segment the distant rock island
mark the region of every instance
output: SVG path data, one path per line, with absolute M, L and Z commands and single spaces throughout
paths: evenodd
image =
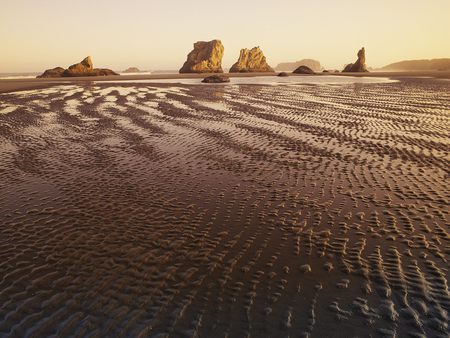
M 139 68 L 135 67 L 131 67 L 127 68 L 127 69 L 122 72 L 124 73 L 137 73 L 142 72 Z
M 243 72 L 274 72 L 274 69 L 269 66 L 264 55 L 262 51 L 259 47 L 255 47 L 250 50 L 246 48 L 245 49 L 241 49 L 238 61 L 230 68 L 230 73 Z
M 352 64 L 348 64 L 344 69 L 343 72 L 368 72 L 368 70 L 366 64 L 365 49 L 364 47 L 359 50 L 357 54 L 358 58 L 356 62 Z
M 276 66 L 275 70 L 279 71 L 290 72 L 288 71 L 293 71 L 301 66 L 306 66 L 316 72 L 322 71 L 322 67 L 319 61 L 312 59 L 302 59 L 302 60 L 294 62 L 289 62 L 281 63 Z
M 433 59 L 411 60 L 407 60 L 393 63 L 383 67 L 377 70 L 390 71 L 450 71 L 450 58 L 440 58 L 438 59 Z
M 88 56 L 79 63 L 73 64 L 67 69 L 60 67 L 55 68 L 46 70 L 43 74 L 36 77 L 38 78 L 47 78 L 70 77 L 95 76 L 120 75 L 110 69 L 94 68 L 93 67 L 92 57 Z
M 202 41 L 194 43 L 194 49 L 188 54 L 187 59 L 183 66 L 179 71 L 179 73 L 223 73 L 221 64 L 224 51 L 224 47 L 220 40 L 213 40 L 208 42 Z

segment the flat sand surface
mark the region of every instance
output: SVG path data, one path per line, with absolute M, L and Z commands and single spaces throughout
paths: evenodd
M 20 91 L 0 94 L 0 337 L 125 337 L 448 337 L 450 298 L 448 286 L 450 250 L 449 219 L 450 81 L 430 77 L 416 78 L 400 76 L 395 81 L 258 84 L 207 85 L 129 82 L 52 81 L 21 81 Z

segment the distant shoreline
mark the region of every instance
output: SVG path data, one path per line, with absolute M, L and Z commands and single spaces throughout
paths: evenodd
M 155 74 L 133 75 L 108 76 L 88 77 L 49 78 L 40 78 L 0 79 L 0 93 L 14 92 L 17 91 L 45 88 L 56 85 L 62 85 L 92 82 L 112 81 L 149 80 L 191 79 L 203 78 L 213 74 L 205 73 L 199 74 Z M 375 71 L 366 73 L 332 73 L 334 72 L 324 73 L 321 72 L 314 75 L 290 74 L 290 76 L 341 76 L 364 77 L 386 77 L 390 78 L 413 77 L 430 77 L 446 79 L 450 79 L 450 71 L 418 71 L 396 72 Z M 278 72 L 272 73 L 226 73 L 220 74 L 231 78 L 244 77 L 276 76 Z

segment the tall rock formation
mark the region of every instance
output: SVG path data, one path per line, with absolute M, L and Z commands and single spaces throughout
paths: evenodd
M 181 73 L 223 73 L 221 64 L 224 51 L 224 47 L 220 40 L 213 40 L 208 42 L 202 41 L 194 43 L 194 49 L 188 54 L 187 59 L 183 66 L 179 71 Z
M 255 47 L 250 50 L 245 48 L 246 49 L 241 49 L 238 61 L 230 68 L 230 73 L 237 72 L 274 72 L 273 68 L 271 68 L 267 62 L 265 57 L 262 51 L 259 47 Z
M 349 64 L 344 68 L 343 72 L 368 72 L 367 67 L 365 63 L 366 61 L 365 53 L 365 49 L 363 46 L 358 52 L 357 57 L 358 55 L 358 60 L 354 63 L 353 64 Z
M 63 69 L 62 67 L 58 67 L 51 69 L 46 70 L 43 74 L 36 77 L 38 78 L 46 78 L 69 77 L 96 76 L 120 75 L 109 69 L 97 68 L 93 68 L 92 57 L 88 56 L 79 63 L 73 64 L 67 69 Z

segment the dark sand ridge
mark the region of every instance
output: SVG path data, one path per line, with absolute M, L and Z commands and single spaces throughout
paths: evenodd
M 0 79 L 0 93 L 41 88 L 67 83 L 82 84 L 87 84 L 93 81 L 113 81 L 146 80 L 187 79 L 204 78 L 216 73 L 206 74 L 167 74 L 133 75 L 108 76 L 90 77 L 53 78 L 31 79 Z M 367 77 L 387 77 L 391 78 L 408 77 L 428 77 L 450 79 L 450 71 L 421 71 L 419 72 L 381 72 L 359 73 L 317 73 L 311 76 L 344 76 Z M 247 77 L 270 76 L 272 73 L 263 72 L 265 73 L 225 73 L 220 74 L 231 78 L 240 77 Z M 290 74 L 290 76 L 306 76 L 308 75 L 294 74 Z M 272 74 L 278 74 L 277 72 Z
M 207 86 L 173 84 L 72 82 L 56 87 L 0 95 L 0 337 L 90 336 L 171 337 L 299 337 L 448 337 L 450 301 L 448 261 L 450 257 L 449 213 L 450 82 L 427 78 L 402 78 L 399 82 L 374 84 L 264 86 L 260 85 Z

